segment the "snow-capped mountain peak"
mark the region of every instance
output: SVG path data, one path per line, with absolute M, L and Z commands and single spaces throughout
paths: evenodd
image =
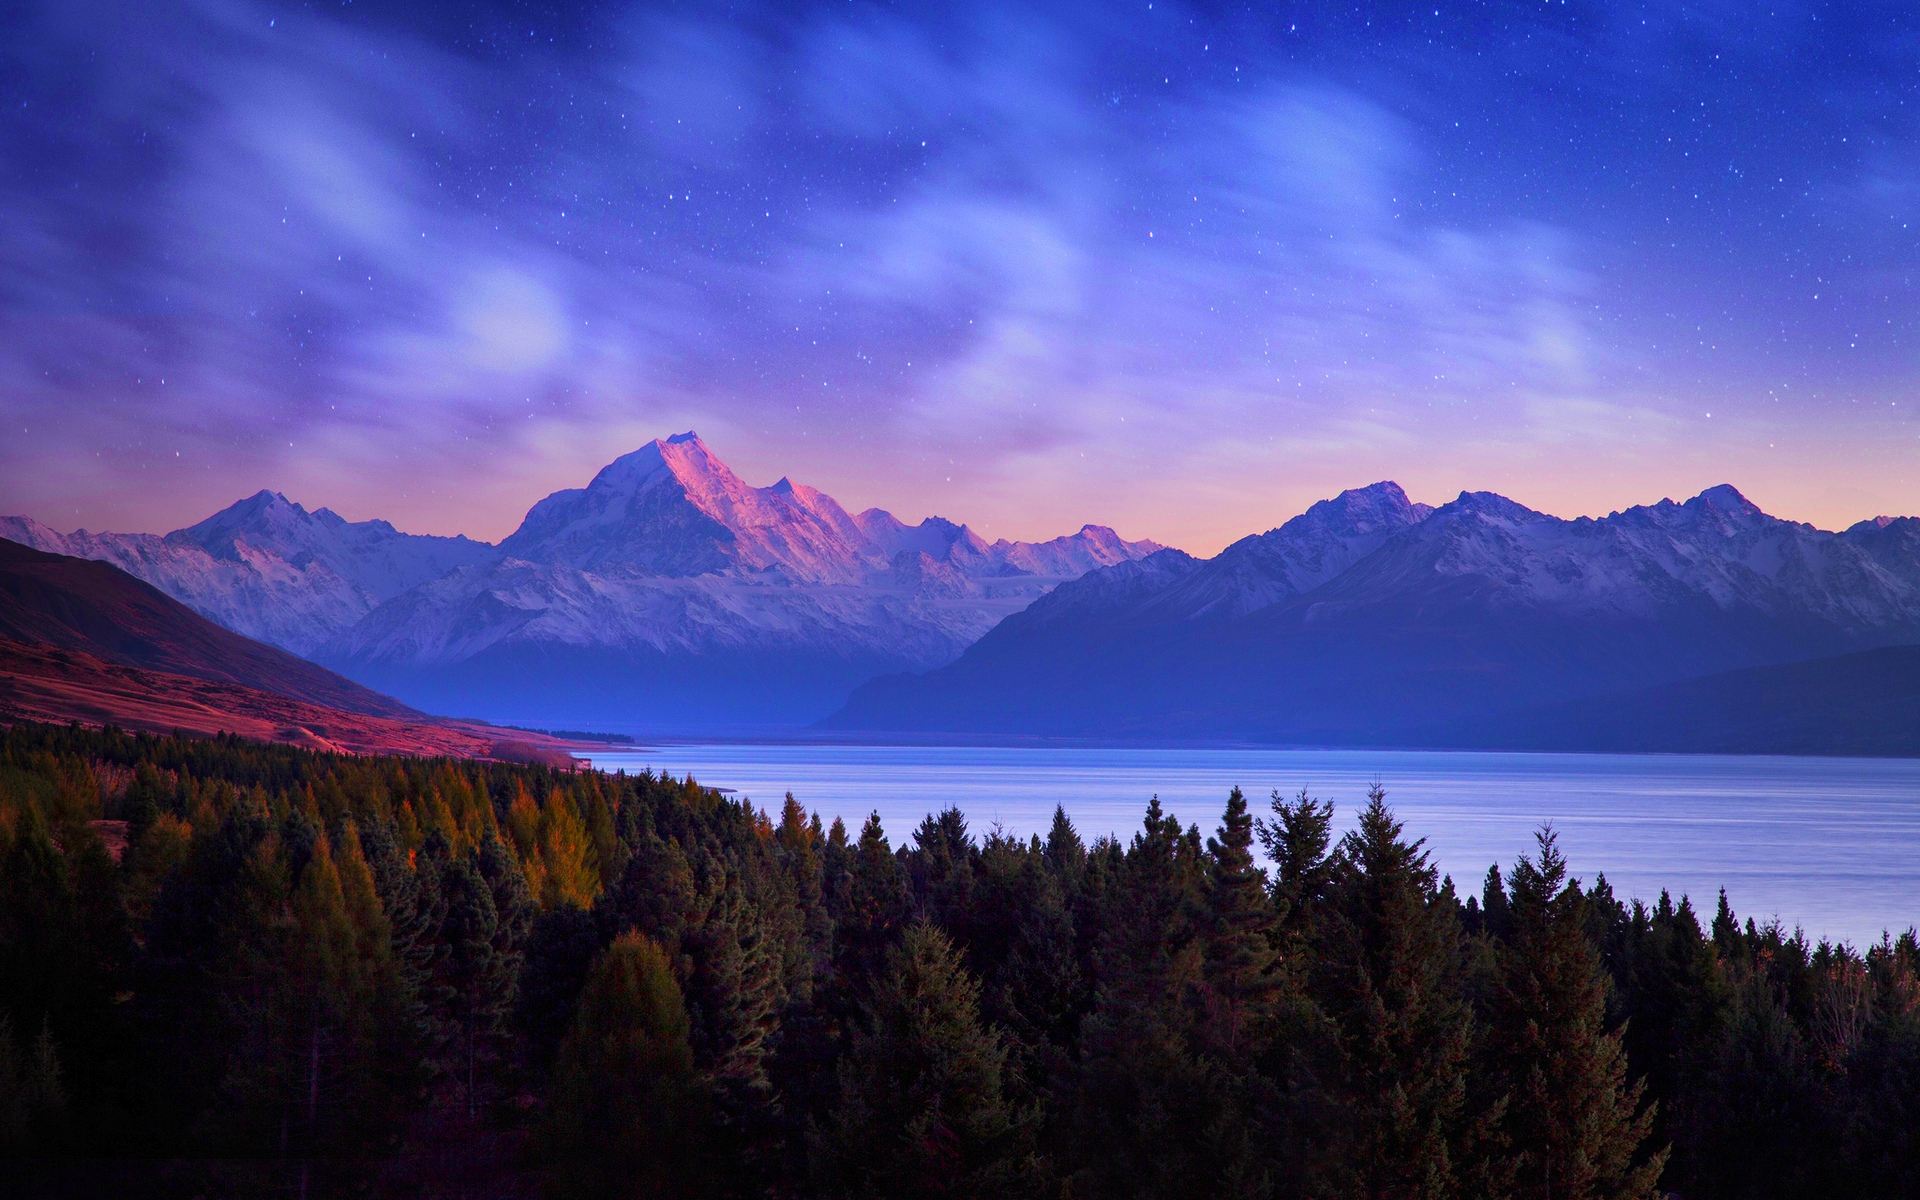
M 194 525 L 167 534 L 59 533 L 24 517 L 0 518 L 0 535 L 44 551 L 107 561 L 155 586 L 225 627 L 304 655 L 387 599 L 461 566 L 493 559 L 494 547 L 467 539 L 400 534 L 385 520 L 348 522 L 327 508 L 310 512 L 276 492 L 264 489 Z
M 1322 531 L 1339 536 L 1363 536 L 1386 530 L 1396 530 L 1424 518 L 1433 511 L 1432 506 L 1412 503 L 1398 484 L 1390 480 L 1378 482 L 1363 488 L 1347 489 L 1332 499 L 1319 501 L 1275 531 L 1298 535 L 1310 530 Z
M 935 516 L 910 526 L 877 508 L 852 516 L 828 494 L 785 477 L 764 488 L 747 484 L 690 431 L 648 443 L 604 465 L 583 487 L 561 490 L 532 506 L 519 529 L 498 548 L 460 538 L 412 537 L 381 521 L 348 522 L 328 509 L 310 510 L 266 489 L 168 536 L 60 534 L 24 518 L 0 518 L 0 533 L 44 550 L 112 561 L 232 629 L 326 660 L 429 705 L 469 710 L 523 704 L 532 684 L 518 654 L 547 665 L 535 673 L 569 704 L 582 694 L 582 679 L 550 665 L 574 653 L 596 670 L 624 663 L 610 687 L 636 687 L 636 704 L 661 703 L 674 719 L 690 719 L 685 702 L 637 681 L 669 659 L 695 679 L 723 658 L 782 720 L 822 715 L 868 673 L 936 666 L 1063 580 L 1159 549 L 1093 525 L 1046 543 L 988 542 L 968 527 Z M 449 693 L 433 693 L 427 680 L 457 678 Z

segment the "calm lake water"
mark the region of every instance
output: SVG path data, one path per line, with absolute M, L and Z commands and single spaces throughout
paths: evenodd
M 1086 840 L 1108 833 L 1131 837 L 1152 794 L 1183 821 L 1213 832 L 1229 788 L 1240 785 L 1261 813 L 1274 789 L 1290 796 L 1301 787 L 1335 803 L 1338 827 L 1348 829 L 1371 781 L 1379 780 L 1410 835 L 1424 837 L 1441 868 L 1476 895 L 1488 866 L 1531 850 L 1534 830 L 1551 821 L 1576 874 L 1587 879 L 1602 871 L 1622 898 L 1690 894 L 1706 921 L 1723 886 L 1736 912 L 1860 945 L 1920 922 L 1920 760 L 1197 748 L 1190 749 L 880 746 L 832 744 L 688 743 L 593 755 L 598 767 L 690 773 L 709 786 L 729 788 L 774 811 L 787 790 L 826 819 L 839 814 L 854 833 L 868 812 L 877 810 L 895 846 L 930 812 L 958 805 L 978 835 L 997 825 L 1020 836 L 1046 832 L 1056 803 L 1064 807 Z

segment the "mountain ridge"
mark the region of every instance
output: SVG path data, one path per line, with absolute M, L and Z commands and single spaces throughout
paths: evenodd
M 346 522 L 328 509 L 309 510 L 265 489 L 195 524 L 165 535 L 61 534 L 26 518 L 0 518 L 0 532 L 43 550 L 111 562 L 230 628 L 281 646 L 427 707 L 550 720 L 601 715 L 578 706 L 625 704 L 640 721 L 790 724 L 819 718 L 867 676 L 947 662 L 999 620 L 1066 579 L 1161 550 L 1155 542 L 1129 542 L 1101 525 L 1042 542 L 986 541 L 967 526 L 934 515 L 910 526 L 881 508 L 850 514 L 828 494 L 785 477 L 765 488 L 748 486 L 690 430 L 616 457 L 581 487 L 559 490 L 533 504 L 518 528 L 499 544 L 402 534 L 386 521 Z
M 1686 677 L 1920 639 L 1920 585 L 1906 529 L 1889 520 L 1834 534 L 1768 516 L 1729 485 L 1718 485 L 1679 505 L 1669 500 L 1596 518 L 1557 519 L 1492 493 L 1468 492 L 1424 514 L 1397 508 L 1393 529 L 1296 520 L 1202 562 L 1165 558 L 1091 572 L 993 630 L 945 668 L 869 681 L 826 724 L 828 728 L 1108 736 L 1214 736 L 1335 743 L 1408 735 L 1417 727 L 1666 683 Z M 1317 579 L 1288 572 L 1317 548 L 1322 564 L 1348 564 Z M 1335 498 L 1364 511 L 1358 499 L 1390 500 L 1399 489 L 1383 483 Z
M 1042 543 L 987 542 L 966 526 L 935 516 L 910 526 L 878 508 L 851 515 L 828 495 L 785 478 L 763 489 L 745 484 L 692 431 L 649 443 L 602 468 L 584 488 L 564 489 L 535 504 L 494 561 L 461 568 L 388 601 L 318 648 L 321 661 L 406 696 L 443 706 L 466 694 L 515 716 L 524 704 L 555 720 L 596 716 L 583 704 L 618 705 L 635 720 L 670 725 L 800 724 L 830 712 L 853 686 L 872 675 L 947 662 L 998 621 L 1067 578 L 1158 551 L 1156 542 L 1128 542 L 1100 525 Z
M 302 658 L 227 630 L 109 563 L 41 552 L 10 540 L 0 539 L 0 638 L 24 644 L 43 644 L 128 666 L 239 686 L 362 715 L 408 720 L 425 719 L 425 715 Z

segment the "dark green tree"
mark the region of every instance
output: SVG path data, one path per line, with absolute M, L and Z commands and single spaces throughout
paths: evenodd
M 1199 1053 L 1197 1003 L 1205 985 L 1206 866 L 1197 830 L 1184 831 L 1154 797 L 1140 830 L 1116 864 L 1102 851 L 1091 856 L 1090 878 L 1113 868 L 1115 877 L 1099 890 L 1094 1010 L 1082 1025 L 1082 1060 L 1075 1079 L 1063 1151 L 1075 1190 L 1103 1196 L 1218 1196 L 1223 1166 L 1208 1152 L 1225 1100 L 1224 1080 Z
M 838 1097 L 831 1111 L 811 1135 L 815 1179 L 823 1195 L 882 1198 L 932 1195 L 987 1198 L 1013 1197 L 1037 1191 L 1040 1170 L 1032 1150 L 1031 1114 L 1016 1109 L 1007 1101 L 1007 1049 L 1002 1038 L 979 1020 L 979 984 L 968 974 L 950 940 L 935 926 L 920 921 L 907 928 L 891 952 L 838 1072 Z
M 1501 983 L 1491 1042 L 1511 1099 L 1506 1130 L 1519 1157 L 1515 1196 L 1531 1200 L 1646 1200 L 1653 1196 L 1668 1152 L 1646 1146 L 1654 1114 L 1640 1105 L 1641 1084 L 1627 1081 L 1627 1058 L 1620 1031 L 1605 1028 L 1607 979 L 1585 931 L 1585 898 L 1570 880 L 1553 830 L 1540 831 L 1536 856 L 1518 861 L 1511 880 L 1512 933 L 1499 953 Z
M 1277 924 L 1265 873 L 1255 865 L 1251 851 L 1255 829 L 1241 790 L 1236 786 L 1230 793 L 1217 836 L 1207 842 L 1206 912 L 1204 917 L 1203 1026 L 1208 1047 L 1224 1062 L 1240 1063 L 1256 1051 L 1270 1032 L 1275 1003 L 1283 984 L 1276 945 Z
M 1270 804 L 1275 820 L 1256 822 L 1257 836 L 1268 857 L 1277 865 L 1273 884 L 1273 901 L 1285 929 L 1296 936 L 1307 925 L 1313 906 L 1323 897 L 1332 878 L 1332 864 L 1329 859 L 1332 831 L 1333 805 L 1310 798 L 1304 786 L 1292 801 L 1283 798 L 1278 791 L 1272 793 Z
M 1338 1078 L 1329 1081 L 1334 1106 L 1322 1133 L 1335 1190 L 1345 1196 L 1420 1199 L 1497 1193 L 1499 1173 L 1484 1162 L 1495 1113 L 1468 1110 L 1472 1018 L 1465 995 L 1465 953 L 1453 899 L 1442 894 L 1421 841 L 1408 842 L 1377 785 L 1371 791 L 1356 828 L 1343 839 L 1322 915 L 1315 923 L 1312 993 L 1333 1028 L 1338 1047 Z

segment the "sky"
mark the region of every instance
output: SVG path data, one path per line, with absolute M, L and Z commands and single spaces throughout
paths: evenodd
M 1046 538 L 1094 522 L 1205 554 L 1346 488 L 1391 477 L 1428 503 L 1489 489 L 1559 516 L 1592 515 L 1731 482 L 1771 512 L 1833 528 L 1878 514 L 1920 514 L 1920 13 L 1901 3 L 1305 3 L 615 4 L 0 0 L 0 509 L 65 529 L 165 532 L 259 489 L 414 531 L 502 538 L 535 501 L 649 440 L 692 428 L 751 484 L 792 476 L 858 508 L 966 521 L 989 537 Z

